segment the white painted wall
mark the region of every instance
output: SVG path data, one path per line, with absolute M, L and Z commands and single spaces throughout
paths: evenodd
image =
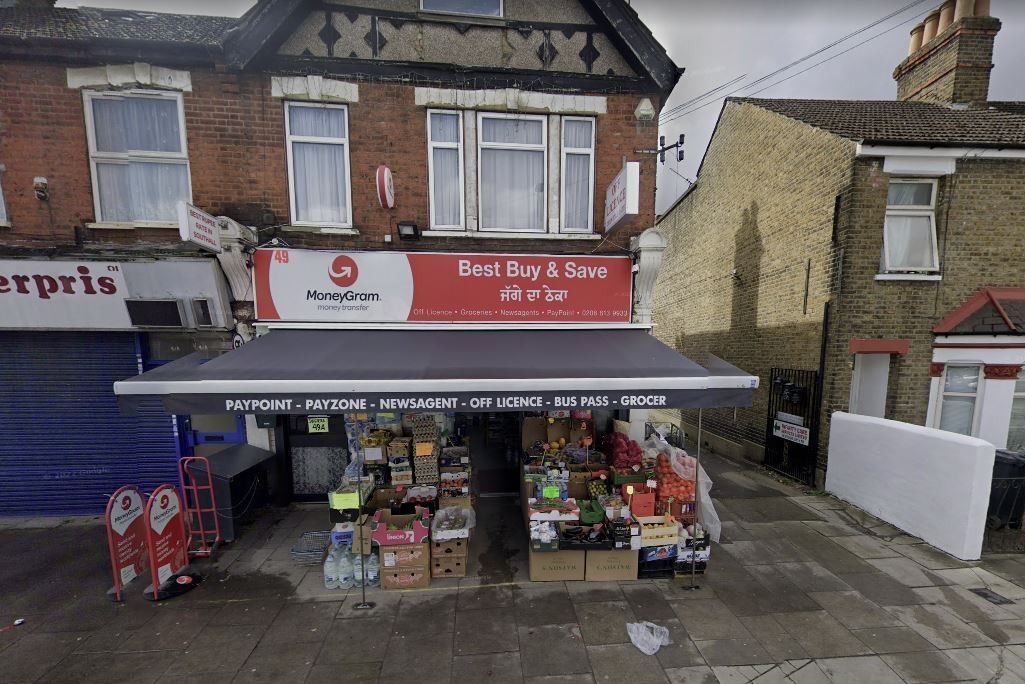
M 873 417 L 837 412 L 832 414 L 826 489 L 834 495 L 963 560 L 975 560 L 980 557 L 993 468 L 995 447 L 986 441 L 935 429 Z

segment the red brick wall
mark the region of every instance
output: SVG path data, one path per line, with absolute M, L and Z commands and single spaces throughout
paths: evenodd
M 65 66 L 21 62 L 0 64 L 0 162 L 8 168 L 1 180 L 14 228 L 0 230 L 0 245 L 37 248 L 74 245 L 75 229 L 94 219 L 81 93 L 67 88 Z M 425 238 L 416 243 L 382 242 L 398 220 L 413 220 L 424 229 L 429 224 L 425 109 L 414 105 L 414 86 L 361 82 L 359 103 L 349 105 L 350 123 L 353 217 L 359 236 L 334 236 L 292 231 L 281 234 L 293 246 L 375 249 L 444 249 L 464 251 L 590 251 L 599 245 L 593 241 L 509 240 Z M 282 100 L 270 96 L 270 78 L 264 74 L 236 74 L 192 69 L 193 92 L 184 94 L 194 204 L 212 213 L 229 215 L 247 224 L 270 228 L 290 223 Z M 653 148 L 658 129 L 654 122 L 640 123 L 632 115 L 641 95 L 608 95 L 608 114 L 598 117 L 596 162 L 595 229 L 601 232 L 605 188 L 619 170 L 623 159 L 641 161 L 640 214 L 626 221 L 601 247 L 603 251 L 626 245 L 629 237 L 654 224 L 655 157 L 637 154 L 635 150 Z M 82 231 L 87 243 L 172 243 L 178 240 L 176 231 L 166 229 L 94 230 Z M 381 209 L 376 197 L 375 170 L 381 162 L 390 166 L 394 174 L 397 203 L 392 211 Z M 45 204 L 32 197 L 32 178 L 40 175 L 49 178 L 52 198 Z M 268 240 L 275 232 L 268 229 L 260 237 Z

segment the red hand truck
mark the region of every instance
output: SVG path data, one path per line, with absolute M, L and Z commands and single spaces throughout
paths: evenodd
M 188 538 L 187 544 L 189 558 L 203 558 L 210 557 L 221 540 L 219 520 L 209 461 L 206 457 L 191 456 L 180 458 L 179 469 L 184 495 Z M 205 485 L 202 481 L 202 474 L 198 477 L 190 471 L 189 465 L 197 464 L 201 473 L 205 473 Z

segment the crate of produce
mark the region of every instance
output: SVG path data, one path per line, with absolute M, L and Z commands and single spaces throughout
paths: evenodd
M 413 472 L 411 468 L 394 469 L 390 470 L 391 482 L 394 485 L 413 485 Z
M 440 448 L 438 444 L 435 440 L 418 440 L 414 442 L 413 453 L 414 457 L 432 457 L 437 458 L 440 454 Z
M 431 545 L 431 558 L 441 556 L 464 556 L 468 554 L 470 538 L 454 538 L 456 539 L 436 540 L 432 540 Z
M 430 567 L 426 565 L 422 567 L 386 569 L 382 568 L 380 572 L 380 580 L 381 588 L 386 590 L 393 589 L 418 589 L 430 587 Z
M 586 525 L 593 525 L 603 523 L 606 517 L 604 508 L 598 500 L 588 499 L 578 501 L 580 512 L 580 523 Z
M 679 536 L 679 525 L 676 521 L 663 516 L 639 516 L 635 518 L 640 527 L 640 547 L 661 546 L 677 543 Z
M 430 560 L 430 554 L 429 543 L 380 547 L 380 564 L 382 568 L 390 569 L 401 567 L 423 567 L 428 565 Z
M 530 498 L 527 502 L 527 516 L 530 521 L 538 521 L 575 522 L 579 520 L 579 509 L 574 499 L 542 499 Z
M 440 484 L 439 487 L 441 491 L 448 493 L 459 494 L 467 494 L 469 491 L 470 477 L 470 473 L 468 469 L 464 467 L 443 467 L 439 469 Z
M 687 524 L 693 522 L 695 518 L 696 503 L 693 500 L 689 501 L 670 499 L 658 500 L 655 507 L 657 515 L 669 515 Z
M 430 532 L 430 516 L 428 511 L 420 508 L 416 513 L 407 515 L 393 515 L 390 511 L 378 510 L 372 519 L 371 532 L 372 541 L 379 546 L 386 546 L 416 544 L 421 544 L 428 540 Z
M 360 484 L 356 482 L 344 482 L 338 488 L 333 491 L 329 492 L 329 507 L 337 510 L 354 509 L 358 509 L 361 503 L 368 500 L 374 487 L 373 481 L 369 479 L 366 479 Z M 362 491 L 362 498 L 357 487 L 357 485 Z
M 440 457 L 445 466 L 453 466 L 464 465 L 470 463 L 469 448 L 466 446 L 449 446 L 441 449 Z
M 599 503 L 603 506 L 605 513 L 607 519 L 612 520 L 618 518 L 631 518 L 631 513 L 625 499 L 620 494 L 610 494 L 598 498 Z
M 613 484 L 618 485 L 637 483 L 643 483 L 647 481 L 647 476 L 644 470 L 636 470 L 630 466 L 626 468 L 612 468 L 612 478 Z
M 432 538 L 438 541 L 469 538 L 471 530 L 475 525 L 475 514 L 472 508 L 446 508 L 440 510 L 435 516 L 432 523 Z
M 396 458 L 409 458 L 411 455 L 411 451 L 412 439 L 403 437 L 393 439 L 388 446 L 388 454 L 389 460 Z
M 473 507 L 473 500 L 470 495 L 453 496 L 442 493 L 439 497 L 438 509 L 453 507 Z
M 633 514 L 639 517 L 647 517 L 659 514 L 656 510 L 656 493 L 654 487 L 648 487 L 646 483 L 634 483 L 630 484 L 621 485 L 620 490 L 621 496 L 627 500 L 629 508 Z
M 530 547 L 533 551 L 542 552 L 554 552 L 559 551 L 559 530 L 558 523 L 550 521 L 540 521 L 538 522 L 531 522 L 529 528 Z
M 613 550 L 613 542 L 608 536 L 604 526 L 600 524 L 591 526 L 587 525 L 578 525 L 566 523 L 559 523 L 559 550 Z

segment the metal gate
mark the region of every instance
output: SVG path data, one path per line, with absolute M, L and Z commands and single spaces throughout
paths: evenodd
M 786 476 L 808 485 L 815 485 L 815 475 L 821 398 L 817 371 L 772 368 L 768 389 L 769 393 L 764 465 Z
M 119 487 L 130 482 L 147 493 L 163 482 L 177 482 L 177 447 L 173 422 L 158 400 L 145 401 L 135 417 L 121 414 L 112 387 L 114 382 L 139 373 L 140 363 L 135 332 L 0 332 L 0 515 L 66 515 L 103 513 L 109 496 Z

